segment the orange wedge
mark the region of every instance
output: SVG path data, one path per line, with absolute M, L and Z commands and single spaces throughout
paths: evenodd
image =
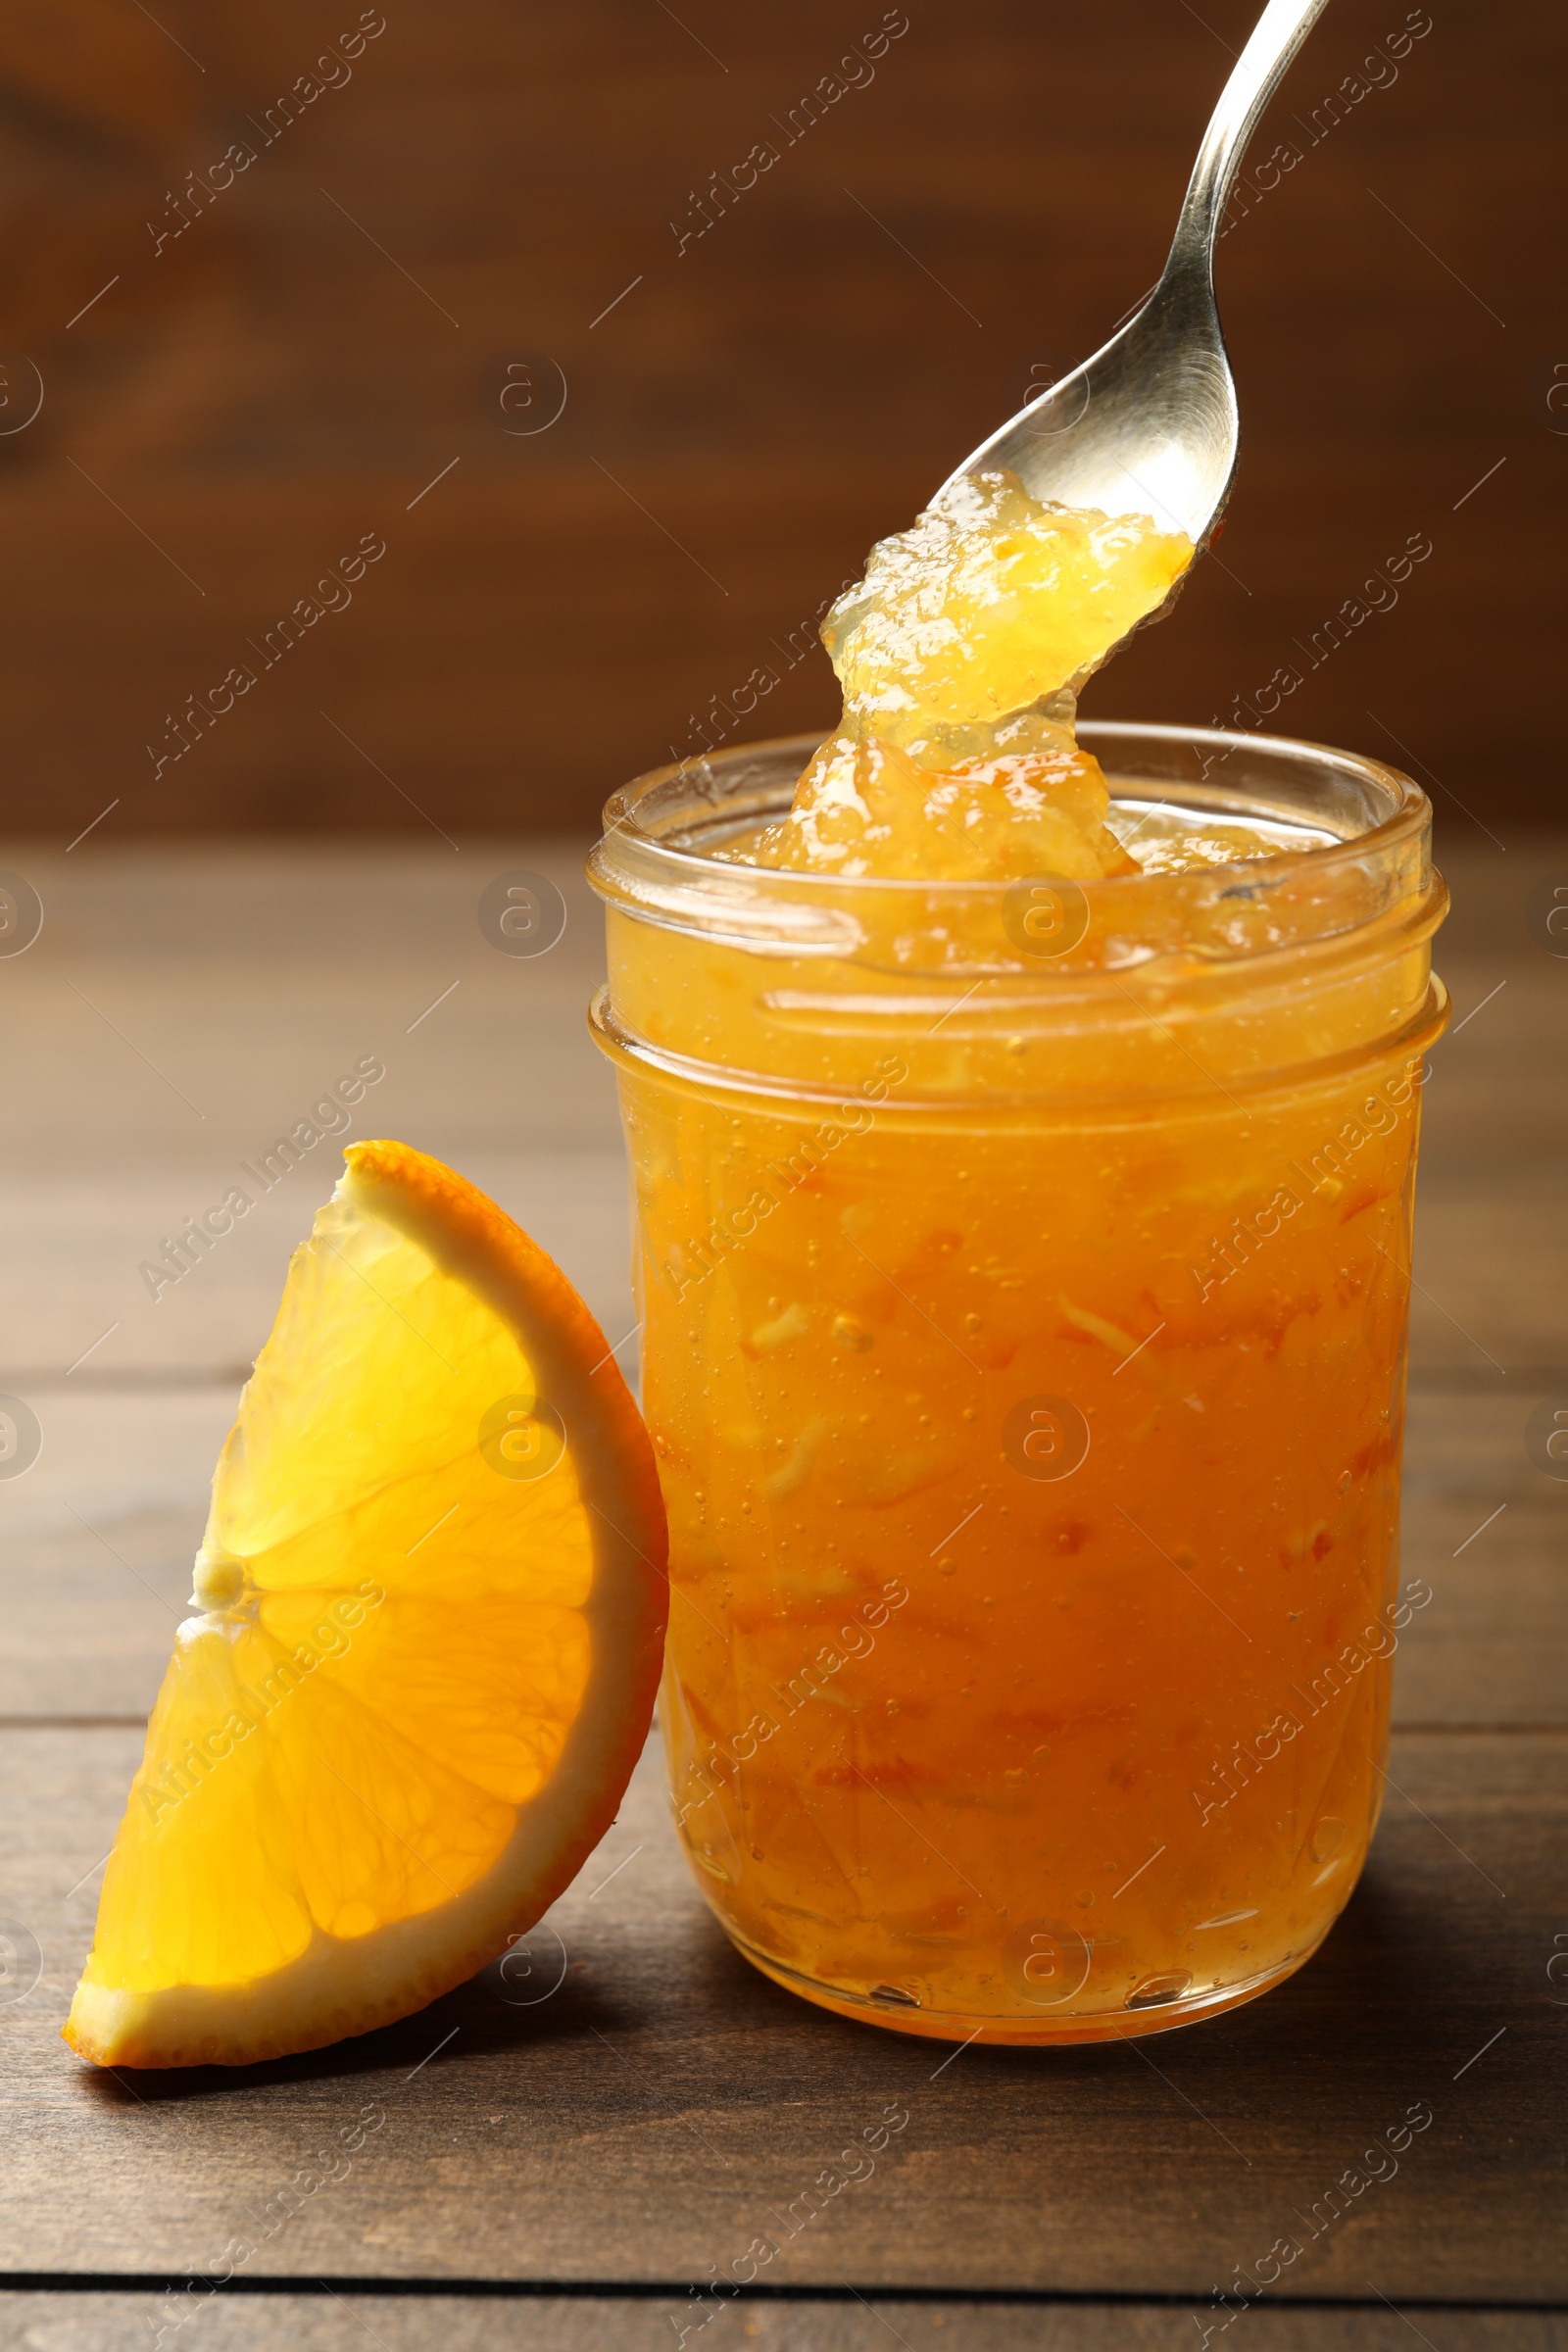
M 189 1619 L 182 1622 L 104 1883 L 93 1946 L 64 2032 L 74 2050 L 101 2065 L 240 2064 L 322 2045 L 403 2017 L 472 1975 L 559 1897 L 613 1818 L 652 1716 L 666 1607 L 664 1519 L 649 1438 L 600 1330 L 559 1269 L 489 1200 L 442 1164 L 393 1142 L 351 1146 L 347 1172 L 291 1264 L 277 1319 L 219 1462 Z

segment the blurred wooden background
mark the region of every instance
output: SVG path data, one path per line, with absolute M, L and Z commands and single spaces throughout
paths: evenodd
M 70 839 L 108 808 L 99 830 L 490 828 L 584 822 L 628 773 L 707 741 L 827 721 L 835 707 L 824 658 L 787 653 L 875 536 L 905 523 L 951 465 L 1036 383 L 1095 347 L 1155 276 L 1197 135 L 1252 13 L 1252 0 L 909 0 L 875 66 L 840 68 L 884 22 L 879 0 L 574 0 L 570 7 L 351 1 L 33 0 L 0 29 L 0 688 L 7 829 Z M 1445 788 L 1445 820 L 1464 832 L 1555 813 L 1568 390 L 1563 257 L 1562 13 L 1551 1 L 1334 0 L 1253 143 L 1250 205 L 1223 244 L 1220 288 L 1246 419 L 1243 466 L 1224 540 L 1169 625 L 1148 634 L 1097 688 L 1090 709 L 1210 720 L 1292 662 L 1307 674 L 1277 724 L 1386 754 Z M 1399 594 L 1313 671 L 1296 649 L 1414 533 L 1433 547 Z M 387 551 L 268 667 L 249 652 L 368 533 Z M 780 155 L 754 186 L 701 211 L 696 199 L 764 140 Z M 216 720 L 172 724 L 242 662 L 258 682 Z M 761 665 L 781 675 L 755 714 L 710 716 Z M 803 126 L 802 96 L 841 72 L 858 79 Z

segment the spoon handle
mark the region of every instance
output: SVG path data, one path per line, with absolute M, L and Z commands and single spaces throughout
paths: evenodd
M 1213 252 L 1237 170 L 1258 119 L 1283 74 L 1328 0 L 1268 0 L 1229 77 L 1206 129 L 1189 183 L 1163 276 L 1198 269 L 1205 278 L 1211 277 Z

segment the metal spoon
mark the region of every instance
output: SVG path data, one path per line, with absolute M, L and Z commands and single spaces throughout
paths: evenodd
M 1238 405 L 1213 293 L 1213 253 L 1236 171 L 1262 109 L 1328 0 L 1269 0 L 1226 84 L 1200 145 L 1162 276 L 1135 317 L 1093 357 L 1052 386 L 977 448 L 943 488 L 983 470 L 1011 468 L 1034 497 L 1115 515 L 1139 512 L 1189 535 L 1200 553 L 1218 523 L 1234 475 L 1238 436 Z

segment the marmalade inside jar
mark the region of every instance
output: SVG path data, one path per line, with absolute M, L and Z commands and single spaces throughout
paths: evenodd
M 788 812 L 706 854 L 716 882 L 742 865 L 798 871 L 813 922 L 827 885 L 868 884 L 844 946 L 704 929 L 610 891 L 610 1031 L 636 1179 L 646 1410 L 670 1516 L 672 1603 L 662 1718 L 681 1837 L 713 1909 L 758 1965 L 815 2001 L 908 2032 L 1035 2042 L 1147 2032 L 1251 1996 L 1301 1963 L 1354 1886 L 1376 1817 L 1387 1728 L 1414 1155 L 1434 914 L 1377 930 L 1340 867 L 1215 891 L 1202 940 L 1138 933 L 1198 872 L 1334 842 L 1331 832 L 1154 800 L 1118 805 L 1073 732 L 1076 686 L 1170 591 L 1193 550 L 1145 518 L 1064 514 L 997 476 L 962 488 L 883 548 L 824 630 L 846 691 L 843 724 L 805 768 Z M 1043 875 L 1136 911 L 1055 966 L 1008 927 L 1008 905 Z M 1288 967 L 1259 954 L 1287 902 L 1365 942 L 1333 961 L 1311 940 Z M 1422 850 L 1391 886 L 1394 909 L 1435 903 Z

